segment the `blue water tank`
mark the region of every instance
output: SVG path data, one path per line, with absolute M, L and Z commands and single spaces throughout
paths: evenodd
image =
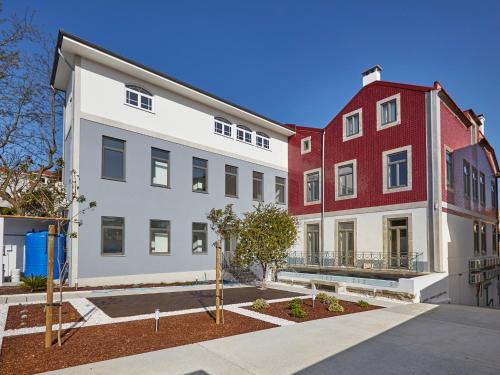
M 47 276 L 48 252 L 48 231 L 42 231 L 38 232 L 31 232 L 26 234 L 25 239 L 25 268 L 24 275 L 27 276 L 34 275 L 43 276 Z M 57 257 L 59 257 L 61 267 L 64 265 L 64 235 L 60 233 L 59 238 L 56 233 L 54 240 L 54 280 L 59 277 Z

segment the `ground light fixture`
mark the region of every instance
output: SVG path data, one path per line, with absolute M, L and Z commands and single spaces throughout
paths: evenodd
M 312 306 L 314 310 L 314 306 L 317 293 L 317 290 L 314 283 L 312 283 Z
M 155 309 L 155 332 L 158 332 L 159 328 L 159 321 L 160 315 L 160 311 L 157 307 L 157 309 Z

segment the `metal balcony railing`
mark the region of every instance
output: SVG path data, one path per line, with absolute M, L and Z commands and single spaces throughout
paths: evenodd
M 305 252 L 289 252 L 287 259 L 287 264 L 289 268 L 302 267 L 313 267 L 315 266 L 323 268 L 351 268 L 364 269 L 387 270 L 401 270 L 418 272 L 422 271 L 419 266 L 422 261 L 422 253 L 418 252 L 410 252 L 406 254 L 402 254 L 397 256 L 393 256 L 382 252 L 358 252 L 353 256 L 339 256 L 337 252 L 331 251 L 325 251 L 318 254 L 312 254 Z

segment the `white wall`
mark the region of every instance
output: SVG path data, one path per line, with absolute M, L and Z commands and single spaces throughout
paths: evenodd
M 287 137 L 240 120 L 153 85 L 143 83 L 136 79 L 86 59 L 82 59 L 81 84 L 81 104 L 82 118 L 88 114 L 123 123 L 149 131 L 162 134 L 185 142 L 189 145 L 202 148 L 214 148 L 225 154 L 238 155 L 243 159 L 265 163 L 270 166 L 286 170 L 288 164 Z M 271 137 L 270 145 L 271 151 L 263 149 L 237 141 L 233 130 L 233 140 L 214 133 L 213 116 L 219 116 L 227 118 L 231 122 L 245 125 L 256 131 L 263 131 Z M 153 113 L 125 105 L 125 87 L 126 83 L 132 83 L 143 87 L 154 94 Z

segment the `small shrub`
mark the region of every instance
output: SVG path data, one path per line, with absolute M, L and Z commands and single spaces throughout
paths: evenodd
M 369 303 L 368 302 L 363 300 L 359 300 L 357 303 L 357 304 L 360 308 L 367 309 L 369 307 Z
M 264 299 L 260 298 L 258 299 L 256 299 L 252 304 L 252 309 L 257 310 L 264 309 L 269 307 L 269 303 Z
M 29 275 L 31 276 L 26 276 L 21 278 L 21 283 L 23 287 L 28 289 L 32 292 L 38 291 L 42 291 L 46 290 L 47 284 L 47 278 L 44 276 Z
M 334 304 L 339 304 L 339 302 L 337 298 L 333 296 L 328 296 L 326 301 L 325 303 L 329 305 Z
M 336 303 L 330 303 L 328 307 L 328 311 L 333 312 L 344 312 L 344 309 L 342 305 L 337 301 Z
M 292 308 L 290 312 L 290 314 L 292 317 L 299 318 L 303 318 L 306 316 L 306 312 L 299 306 L 295 306 L 297 307 Z
M 328 299 L 328 295 L 326 293 L 322 292 L 321 292 L 317 294 L 316 298 L 317 298 L 319 302 L 324 303 L 326 303 Z
M 302 300 L 299 298 L 295 298 L 291 300 L 288 306 L 288 308 L 293 310 L 295 308 L 300 308 L 302 304 Z

